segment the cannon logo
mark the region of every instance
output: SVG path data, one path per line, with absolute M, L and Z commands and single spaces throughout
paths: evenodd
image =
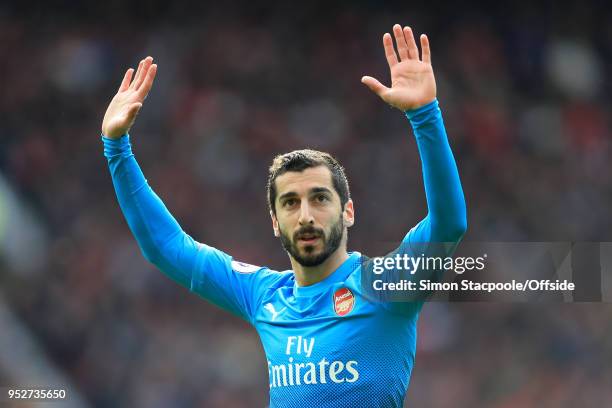
M 355 303 L 355 297 L 349 288 L 341 288 L 336 290 L 333 296 L 334 312 L 339 316 L 345 316 L 353 310 Z

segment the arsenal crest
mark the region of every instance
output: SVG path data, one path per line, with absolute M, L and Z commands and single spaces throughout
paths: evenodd
M 341 288 L 336 290 L 333 296 L 334 312 L 339 316 L 345 316 L 353 310 L 355 303 L 355 297 L 351 290 L 347 288 Z

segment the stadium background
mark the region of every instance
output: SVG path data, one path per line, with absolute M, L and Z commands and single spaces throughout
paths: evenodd
M 350 247 L 367 253 L 382 242 L 395 242 L 426 213 L 418 156 L 407 120 L 382 102 L 358 81 L 365 73 L 389 82 L 380 37 L 397 21 L 429 34 L 441 105 L 462 178 L 468 205 L 469 230 L 466 241 L 612 241 L 612 179 L 611 140 L 612 11 L 605 2 L 516 2 L 512 5 L 463 4 L 357 1 L 342 3 L 290 2 L 262 5 L 232 0 L 220 2 L 117 1 L 87 2 L 68 1 L 0 3 L 0 382 L 0 386 L 65 383 L 75 406 L 173 406 L 240 407 L 264 406 L 267 401 L 266 362 L 255 332 L 237 319 L 189 294 L 144 262 L 118 208 L 98 136 L 103 113 L 127 66 L 150 54 L 160 66 L 155 85 L 132 132 L 135 153 L 150 183 L 185 229 L 197 239 L 231 253 L 238 260 L 285 270 L 289 262 L 272 233 L 264 198 L 267 168 L 275 154 L 307 146 L 333 152 L 347 168 L 358 221 L 350 232 Z M 450 407 L 602 407 L 612 402 L 612 307 L 608 304 L 435 304 L 426 305 L 420 320 L 417 358 L 405 406 Z

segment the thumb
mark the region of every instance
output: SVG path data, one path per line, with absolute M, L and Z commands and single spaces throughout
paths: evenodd
M 128 114 L 127 115 L 130 121 L 134 120 L 134 119 L 142 107 L 142 103 L 138 102 L 131 105 L 128 110 Z
M 382 93 L 383 93 L 390 89 L 383 85 L 376 79 L 372 77 L 368 76 L 363 76 L 361 80 L 362 83 L 364 84 L 371 90 L 378 95 L 382 97 Z

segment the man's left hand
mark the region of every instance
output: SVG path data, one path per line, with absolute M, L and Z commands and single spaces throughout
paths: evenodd
M 429 41 L 425 33 L 420 36 L 422 54 L 419 58 L 419 52 L 411 28 L 407 27 L 402 28 L 397 24 L 392 27 L 398 52 L 394 48 L 393 41 L 389 33 L 383 34 L 383 44 L 391 75 L 391 87 L 386 87 L 373 77 L 364 76 L 361 81 L 386 102 L 392 106 L 404 111 L 415 109 L 433 101 L 436 97 L 436 85 L 432 67 Z

